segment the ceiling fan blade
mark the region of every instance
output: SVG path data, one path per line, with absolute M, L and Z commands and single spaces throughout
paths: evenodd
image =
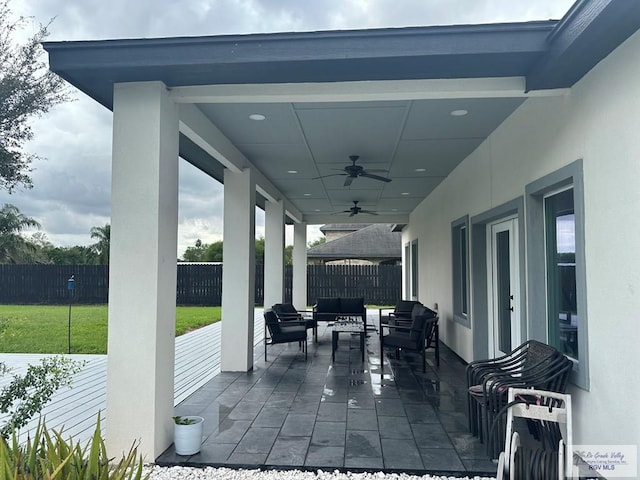
M 375 180 L 382 181 L 388 183 L 392 181 L 391 179 L 384 177 L 363 172 L 359 175 L 362 177 L 370 178 Z
M 321 179 L 334 176 L 343 176 L 347 175 L 346 173 L 342 173 L 340 174 L 332 174 L 321 176 L 316 177 L 312 178 L 312 180 Z
M 349 216 L 350 217 L 355 216 L 353 215 L 357 215 L 355 214 L 357 213 L 352 211 Z
M 384 169 L 368 169 L 362 173 L 369 173 L 373 172 L 380 173 L 388 173 L 388 170 Z
M 347 176 L 346 180 L 345 178 L 344 186 L 350 186 L 353 181 L 355 177 L 349 176 Z
M 359 213 L 363 213 L 373 215 L 378 215 L 378 213 L 374 211 L 366 210 L 360 210 Z

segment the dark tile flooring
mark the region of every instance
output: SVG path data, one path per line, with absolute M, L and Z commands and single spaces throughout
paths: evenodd
M 175 408 L 178 415 L 202 415 L 205 419 L 204 442 L 200 453 L 189 457 L 176 455 L 172 446 L 155 461 L 160 465 L 226 466 L 237 468 L 284 468 L 364 470 L 461 475 L 486 474 L 495 475 L 496 465 L 489 460 L 482 445 L 467 432 L 464 363 L 446 347 L 441 348 L 441 365 L 436 368 L 433 351 L 429 349 L 427 372 L 422 373 L 420 356 L 407 353 L 396 360 L 391 351 L 384 355 L 384 377 L 380 373 L 380 357 L 378 335 L 373 331 L 367 339 L 365 361 L 361 360 L 358 336 L 341 336 L 335 362 L 331 362 L 331 328 L 323 325 L 320 329 L 319 344 L 309 344 L 308 361 L 295 343 L 268 347 L 269 362 L 265 362 L 262 344 L 256 348 L 254 370 L 247 373 L 221 373 Z

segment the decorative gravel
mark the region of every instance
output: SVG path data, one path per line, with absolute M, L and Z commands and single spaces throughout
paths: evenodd
M 492 477 L 461 477 L 425 475 L 421 476 L 415 475 L 377 472 L 371 473 L 359 473 L 319 470 L 315 471 L 285 470 L 252 470 L 208 467 L 204 468 L 180 467 L 162 467 L 151 465 L 146 467 L 146 473 L 150 473 L 150 480 L 166 480 L 170 479 L 189 480 L 279 480 L 404 480 L 496 480 Z

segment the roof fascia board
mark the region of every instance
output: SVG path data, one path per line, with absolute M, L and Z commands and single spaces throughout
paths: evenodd
M 45 50 L 54 55 L 51 64 L 54 69 L 137 66 L 196 65 L 232 63 L 369 58 L 386 58 L 390 56 L 463 55 L 541 51 L 545 38 L 558 22 L 552 20 L 515 23 L 417 27 L 282 33 L 141 39 L 124 39 L 89 41 L 42 42 Z
M 525 77 L 495 77 L 489 78 L 406 80 L 356 81 L 351 82 L 221 85 L 177 87 L 172 88 L 169 94 L 176 103 L 269 103 L 292 102 L 338 102 L 373 101 L 418 100 L 464 98 L 499 98 L 531 96 L 558 96 L 566 94 L 566 89 L 536 91 L 525 94 Z
M 388 214 L 390 215 L 381 214 L 372 217 L 372 216 L 365 214 L 361 214 L 353 217 L 345 217 L 345 222 L 352 223 L 364 223 L 371 224 L 373 219 L 377 223 L 393 224 L 394 223 L 409 223 L 409 214 Z M 304 216 L 304 221 L 309 225 L 320 225 L 328 223 L 334 223 L 338 220 L 336 215 L 328 214 L 308 214 Z M 360 219 L 355 217 L 367 217 Z
M 578 0 L 567 13 L 550 34 L 547 40 L 549 47 L 547 52 L 534 66 L 526 76 L 527 90 L 553 88 L 560 86 L 570 87 L 587 73 L 595 65 L 640 28 L 640 1 L 616 0 Z

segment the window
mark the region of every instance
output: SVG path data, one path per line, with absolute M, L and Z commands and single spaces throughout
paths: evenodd
M 577 308 L 575 241 L 575 220 L 573 187 L 563 191 L 547 195 L 544 199 L 545 222 L 546 276 L 548 338 L 550 344 L 575 360 L 579 359 L 579 348 L 577 336 L 579 328 L 579 320 Z
M 452 223 L 452 268 L 453 286 L 452 290 L 453 294 L 453 309 L 454 319 L 466 326 L 470 326 L 469 311 L 469 237 L 469 220 L 467 215 L 453 222 Z
M 529 315 L 529 336 L 554 346 L 574 360 L 571 382 L 584 389 L 589 389 L 588 339 L 588 322 L 586 296 L 584 187 L 582 161 L 578 160 L 526 186 L 527 236 L 527 274 Z
M 411 241 L 411 300 L 418 300 L 418 239 Z

